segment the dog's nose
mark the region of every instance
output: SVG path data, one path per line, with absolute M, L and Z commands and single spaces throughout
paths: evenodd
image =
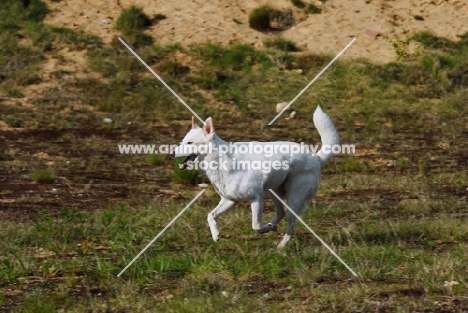
M 173 158 L 174 160 L 175 156 L 175 152 L 174 151 L 170 153 L 171 158 Z

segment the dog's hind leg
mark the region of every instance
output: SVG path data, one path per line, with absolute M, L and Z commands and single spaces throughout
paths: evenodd
M 296 186 L 291 186 L 287 195 L 287 203 L 288 207 L 292 209 L 297 215 L 301 215 L 306 209 L 309 201 L 315 194 L 317 192 L 317 188 L 315 188 L 305 185 L 299 186 L 297 183 Z M 282 240 L 277 247 L 280 249 L 285 248 L 288 243 L 293 235 L 295 230 L 297 219 L 294 215 L 290 213 L 288 208 L 287 216 L 288 224 L 286 232 Z
M 288 243 L 291 239 L 294 233 L 297 220 L 297 218 L 292 214 L 288 212 L 287 214 L 287 218 L 288 224 L 286 232 L 283 238 L 276 248 L 281 249 L 282 249 L 286 247 Z
M 287 216 L 288 222 L 288 228 L 286 229 L 286 233 L 281 241 L 278 245 L 278 249 L 284 249 L 288 243 L 293 235 L 296 228 L 297 219 L 294 215 L 290 213 L 288 208 Z M 295 213 L 299 215 L 303 213 L 307 207 L 308 199 L 304 199 L 296 196 L 298 194 L 289 194 L 287 201 L 288 207 L 290 207 Z
M 277 231 L 277 224 L 285 217 L 285 213 L 283 205 L 280 200 L 270 193 L 271 199 L 273 200 L 275 207 L 276 213 L 274 217 L 271 221 L 271 222 L 267 224 L 262 228 L 266 231 L 263 232 L 273 231 Z M 282 192 L 278 189 L 274 190 L 274 191 L 279 197 L 283 197 L 283 192 Z
M 218 241 L 219 237 L 219 229 L 217 225 L 216 221 L 220 215 L 234 208 L 236 203 L 234 201 L 224 198 L 222 198 L 216 208 L 209 213 L 207 218 L 211 233 L 214 241 Z

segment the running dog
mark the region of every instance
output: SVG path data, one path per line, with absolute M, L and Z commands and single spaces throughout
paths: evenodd
M 264 233 L 276 230 L 279 222 L 287 215 L 288 226 L 285 234 L 277 248 L 285 248 L 294 233 L 297 218 L 292 213 L 286 213 L 281 202 L 268 191 L 271 189 L 284 200 L 296 214 L 301 215 L 305 211 L 310 200 L 315 196 L 318 191 L 322 167 L 335 155 L 330 148 L 340 143 L 339 135 L 332 121 L 318 106 L 313 115 L 313 121 L 321 137 L 322 145 L 321 149 L 315 155 L 300 144 L 289 142 L 242 142 L 231 144 L 221 139 L 216 133 L 211 116 L 207 119 L 201 128 L 195 124 L 192 117 L 192 128 L 186 135 L 179 146 L 172 151 L 171 156 L 175 158 L 187 157 L 179 166 L 182 171 L 197 165 L 204 172 L 221 198 L 219 204 L 209 213 L 207 218 L 213 240 L 217 241 L 219 237 L 219 229 L 217 225 L 217 221 L 220 215 L 234 208 L 237 202 L 244 200 L 250 201 L 252 213 L 252 229 L 260 233 Z M 263 225 L 263 198 L 268 193 L 275 204 L 276 214 L 269 223 Z

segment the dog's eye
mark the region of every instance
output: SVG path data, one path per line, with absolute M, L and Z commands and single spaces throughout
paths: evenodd
M 193 144 L 193 142 L 189 142 L 186 144 Z

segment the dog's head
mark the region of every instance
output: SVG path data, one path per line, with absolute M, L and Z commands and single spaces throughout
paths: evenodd
M 186 135 L 183 139 L 181 143 L 177 148 L 172 151 L 171 156 L 172 158 L 176 158 L 187 157 L 179 166 L 180 170 L 184 170 L 188 167 L 188 163 L 194 161 L 200 155 L 206 154 L 210 150 L 209 146 L 213 139 L 214 135 L 214 130 L 213 123 L 211 117 L 206 120 L 203 127 L 199 127 L 195 122 L 192 116 L 192 128 Z

